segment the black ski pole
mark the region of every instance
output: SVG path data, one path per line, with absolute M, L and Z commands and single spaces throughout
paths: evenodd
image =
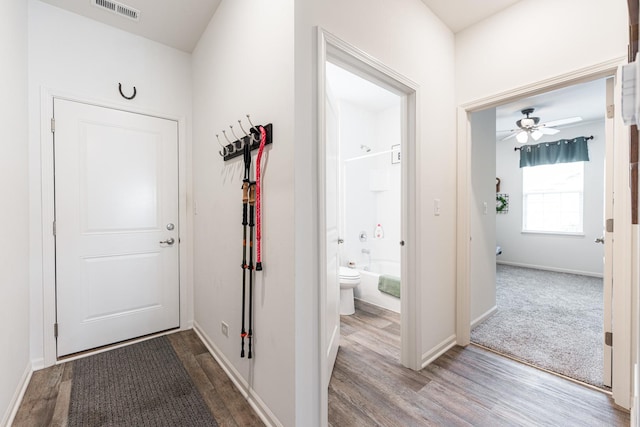
M 241 339 L 241 357 L 242 359 L 245 355 L 244 345 L 247 334 L 245 327 L 245 316 L 246 294 L 246 271 L 248 267 L 246 260 L 246 238 L 248 221 L 247 220 L 247 206 L 249 199 L 249 191 L 250 183 L 249 179 L 251 159 L 248 143 L 244 147 L 244 155 L 245 171 L 242 188 L 243 216 L 242 220 L 243 230 L 243 244 L 242 267 L 243 271 L 242 286 L 242 302 Z
M 241 343 L 241 357 L 244 357 L 245 353 L 244 346 L 244 341 L 246 336 L 245 323 L 245 304 L 246 296 L 245 298 L 246 286 L 246 271 L 247 267 L 246 258 L 246 251 L 247 219 L 248 188 L 249 186 L 248 182 L 244 182 L 242 187 L 243 213 L 242 223 L 243 227 L 243 247 L 242 264 L 241 266 L 243 270 L 242 287 L 242 300 Z
M 255 203 L 255 182 L 251 182 L 249 188 L 249 261 L 248 269 L 249 271 L 249 305 L 248 324 L 249 322 L 248 331 L 248 358 L 252 359 L 252 336 L 253 332 L 252 327 L 252 317 L 253 285 L 253 239 Z

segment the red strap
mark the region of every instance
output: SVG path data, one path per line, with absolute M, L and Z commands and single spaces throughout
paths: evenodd
M 266 130 L 261 125 L 259 128 L 261 137 L 256 164 L 256 236 L 257 246 L 256 251 L 257 259 L 257 263 L 261 265 L 261 222 L 262 224 L 261 215 L 261 162 L 262 156 L 266 142 Z

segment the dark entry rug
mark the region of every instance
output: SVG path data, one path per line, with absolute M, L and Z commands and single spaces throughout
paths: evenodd
M 209 410 L 173 349 L 167 338 L 163 336 L 74 361 L 72 386 L 68 422 L 69 427 L 84 426 L 218 426 Z

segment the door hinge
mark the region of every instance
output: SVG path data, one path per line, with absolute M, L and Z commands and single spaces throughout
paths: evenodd
M 51 118 L 51 132 L 54 133 L 55 133 L 55 118 Z
M 52 229 L 53 231 L 53 236 L 56 236 L 56 221 L 53 221 Z
M 613 336 L 612 332 L 605 332 L 605 344 L 608 346 L 612 346 Z
M 615 107 L 612 103 L 611 105 L 607 105 L 607 118 L 611 119 L 614 118 L 615 108 Z
M 614 231 L 614 219 L 612 218 L 606 220 L 606 232 L 610 232 L 610 233 Z
M 54 326 L 54 337 L 57 338 L 58 336 L 58 331 L 59 333 L 58 327 L 58 323 L 55 323 Z

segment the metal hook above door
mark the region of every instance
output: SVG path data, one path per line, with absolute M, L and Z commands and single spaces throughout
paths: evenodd
M 135 98 L 137 94 L 137 91 L 135 86 L 133 86 L 133 93 L 131 96 L 127 96 L 123 93 L 122 89 L 122 85 L 123 84 L 119 83 L 119 91 L 122 97 L 128 100 L 131 100 Z

